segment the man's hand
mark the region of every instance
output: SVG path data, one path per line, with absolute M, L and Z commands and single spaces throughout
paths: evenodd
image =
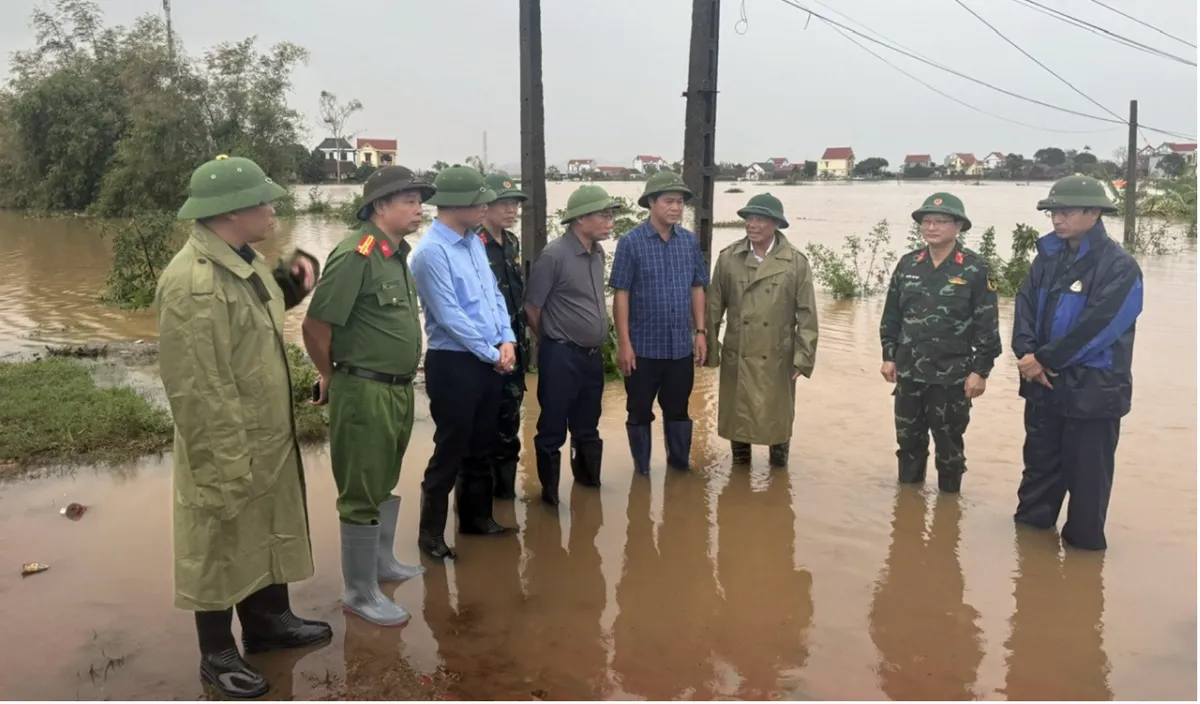
M 973 399 L 983 395 L 986 389 L 986 379 L 977 373 L 973 372 L 968 375 L 964 385 L 965 393 L 968 399 Z
M 694 363 L 696 367 L 700 367 L 704 366 L 707 360 L 707 342 L 706 335 L 702 333 L 696 333 L 694 340 Z
M 619 346 L 617 358 L 617 364 L 623 375 L 629 377 L 636 368 L 635 353 L 631 344 L 627 343 Z
M 1018 361 L 1018 370 L 1021 375 L 1026 381 L 1035 382 L 1052 389 L 1053 387 L 1048 377 L 1058 376 L 1055 372 L 1045 369 L 1035 357 L 1033 353 L 1028 353 Z
M 793 373 L 791 376 L 791 380 L 794 381 L 799 378 L 800 375 L 801 377 L 801 373 L 799 369 L 794 369 Z
M 299 256 L 291 267 L 291 272 L 293 276 L 301 277 L 304 290 L 307 292 L 312 290 L 315 284 L 315 274 L 312 263 L 307 257 Z
M 889 383 L 896 383 L 896 375 L 897 371 L 895 362 L 883 362 L 880 369 L 880 372 L 884 379 Z
M 329 382 L 327 378 L 323 376 L 319 376 L 318 381 L 320 392 L 318 400 L 314 401 L 310 400 L 310 405 L 315 406 L 320 406 L 328 404 L 328 386 Z
M 503 374 L 511 373 L 515 364 L 515 351 L 513 343 L 504 343 L 499 347 L 500 358 L 494 367 L 497 372 Z

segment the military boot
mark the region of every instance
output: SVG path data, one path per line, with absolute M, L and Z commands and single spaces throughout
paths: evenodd
M 941 491 L 947 493 L 959 493 L 961 489 L 962 478 L 963 472 L 947 471 L 938 471 L 938 486 Z
M 651 428 L 649 424 L 632 425 L 627 423 L 627 433 L 635 471 L 641 475 L 650 475 L 650 460 L 652 440 Z
M 456 559 L 456 554 L 446 543 L 444 539 L 444 532 L 448 514 L 449 502 L 449 496 L 434 497 L 423 491 L 422 496 L 418 541 L 418 547 L 428 555 L 436 559 Z
M 689 462 L 692 437 L 693 423 L 690 419 L 686 421 L 664 421 L 664 432 L 668 453 L 667 463 L 670 467 L 683 471 L 691 471 Z
M 494 520 L 492 503 L 493 495 L 492 476 L 488 472 L 467 478 L 461 473 L 456 484 L 456 503 L 459 522 L 459 533 L 471 535 L 498 535 L 516 530 L 503 526 Z
M 913 484 L 925 482 L 927 463 L 927 457 L 921 457 L 919 458 L 901 458 L 898 462 L 898 481 L 901 483 L 906 483 Z
M 579 442 L 572 439 L 571 458 L 571 467 L 575 482 L 585 486 L 596 488 L 601 486 L 600 477 L 603 441 L 599 439 Z
M 787 467 L 790 449 L 790 443 L 785 442 L 769 446 L 769 461 L 772 466 L 779 468 Z
M 380 525 L 355 525 L 342 522 L 341 527 L 342 569 L 344 582 L 343 609 L 379 626 L 392 627 L 405 625 L 410 619 L 410 614 L 385 596 L 379 588 L 378 579 L 378 557 Z
M 292 612 L 287 584 L 272 584 L 250 595 L 235 607 L 242 626 L 242 643 L 246 654 L 254 654 L 278 650 L 301 648 L 328 643 L 332 638 L 332 627 L 325 622 L 300 618 Z
M 541 497 L 543 502 L 551 506 L 557 506 L 559 502 L 559 485 L 561 470 L 561 452 L 556 450 L 550 453 L 538 452 L 536 457 L 538 477 L 542 487 Z
M 752 447 L 750 443 L 731 441 L 732 463 L 736 465 L 747 465 L 751 464 Z
M 403 581 L 419 576 L 425 572 L 425 567 L 418 565 L 410 565 L 398 562 L 394 555 L 394 544 L 401 498 L 396 496 L 392 496 L 379 505 L 380 537 L 378 555 L 378 578 L 380 582 Z
M 236 699 L 258 698 L 268 693 L 270 686 L 265 676 L 258 670 L 244 660 L 238 650 L 232 634 L 232 609 L 219 611 L 195 611 L 195 619 L 201 656 L 200 677 L 203 684 L 213 687 L 223 696 Z
M 494 464 L 492 469 L 494 480 L 493 496 L 498 499 L 510 500 L 515 498 L 515 484 L 518 460 L 504 460 Z

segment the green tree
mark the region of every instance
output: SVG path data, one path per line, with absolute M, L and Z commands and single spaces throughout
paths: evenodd
M 1177 178 L 1182 176 L 1188 165 L 1185 159 L 1179 153 L 1171 152 L 1161 158 L 1157 167 L 1169 178 Z
M 299 178 L 302 183 L 315 184 L 321 183 L 324 179 L 324 165 L 325 157 L 323 152 L 319 149 L 315 149 L 308 154 L 299 171 Z
M 814 179 L 817 173 L 817 162 L 813 161 L 804 161 L 803 174 L 806 179 Z
M 886 159 L 877 157 L 870 157 L 854 164 L 853 173 L 857 176 L 874 177 L 879 175 L 885 171 L 890 164 Z
M 1040 149 L 1034 154 L 1034 159 L 1035 163 L 1042 164 L 1052 167 L 1058 167 L 1064 165 L 1067 159 L 1066 154 L 1059 148 L 1052 147 Z

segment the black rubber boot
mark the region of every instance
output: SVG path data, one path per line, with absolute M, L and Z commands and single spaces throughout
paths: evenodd
M 769 462 L 772 466 L 781 468 L 788 466 L 788 461 L 790 449 L 790 443 L 785 442 L 769 446 Z
M 927 458 L 920 459 L 922 460 L 909 462 L 904 460 L 900 460 L 898 466 L 898 480 L 900 483 L 913 484 L 924 482 L 926 477 Z
M 670 467 L 683 471 L 691 471 L 689 460 L 692 441 L 692 433 L 693 423 L 690 419 L 686 421 L 672 421 L 664 422 L 664 432 L 668 454 L 667 462 Z
M 419 525 L 418 547 L 426 554 L 436 559 L 456 559 L 456 553 L 445 543 L 444 534 L 448 513 L 449 497 L 433 497 L 422 491 L 421 510 Z
M 731 441 L 732 463 L 736 465 L 749 465 L 751 461 L 752 448 L 750 444 L 735 441 Z
M 962 479 L 963 473 L 951 471 L 938 471 L 938 486 L 941 491 L 947 493 L 959 493 L 961 489 Z
M 650 460 L 652 438 L 650 425 L 631 425 L 627 423 L 627 431 L 630 449 L 635 470 L 639 474 L 648 476 L 650 472 L 649 464 Z
M 593 488 L 601 487 L 600 477 L 603 448 L 603 440 L 597 440 L 577 442 L 572 439 L 571 464 L 572 472 L 576 483 Z
M 536 457 L 538 477 L 542 487 L 541 500 L 551 506 L 557 506 L 559 502 L 559 484 L 561 473 L 561 452 L 557 450 L 551 453 L 538 452 Z
M 233 612 L 230 608 L 222 611 L 195 611 L 195 619 L 201 655 L 200 666 L 200 679 L 203 684 L 213 687 L 224 697 L 236 699 L 251 699 L 263 696 L 269 692 L 270 686 L 265 676 L 243 659 L 236 646 L 231 629 Z
M 456 487 L 456 499 L 460 533 L 470 535 L 497 535 L 516 531 L 515 529 L 502 526 L 494 520 L 492 507 L 493 495 L 493 479 L 489 473 L 466 479 L 460 474 Z
M 498 499 L 510 500 L 515 498 L 515 483 L 517 471 L 517 460 L 511 460 L 498 463 L 494 465 L 492 470 L 494 479 L 493 496 Z
M 326 622 L 300 618 L 291 611 L 287 584 L 273 584 L 252 594 L 236 606 L 238 617 L 242 626 L 242 641 L 245 653 L 250 654 L 320 645 L 330 642 L 332 638 L 332 627 Z

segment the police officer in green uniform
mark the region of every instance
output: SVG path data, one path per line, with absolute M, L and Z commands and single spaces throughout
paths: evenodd
M 324 273 L 316 287 L 302 328 L 306 347 L 320 374 L 320 396 L 316 403 L 330 405 L 332 467 L 338 491 L 337 505 L 341 530 L 342 567 L 345 586 L 344 609 L 378 625 L 397 626 L 409 621 L 409 613 L 386 597 L 378 586 L 379 581 L 401 581 L 421 574 L 425 568 L 398 563 L 392 553 L 401 498 L 390 494 L 397 482 L 413 424 L 413 380 L 421 360 L 422 341 L 415 281 L 406 262 L 410 249 L 404 237 L 420 229 L 423 205 L 437 190 L 403 166 L 390 166 L 375 171 L 363 185 L 363 204 L 357 214 L 362 232 L 343 239 L 328 257 Z
M 995 289 L 990 280 L 988 266 L 982 258 L 958 244 L 958 236 L 972 227 L 960 199 L 948 193 L 933 193 L 913 215 L 928 246 L 902 256 L 891 278 L 880 328 L 883 361 L 881 373 L 894 387 L 899 482 L 916 484 L 925 480 L 929 435 L 933 435 L 940 490 L 958 493 L 965 468 L 964 441 L 972 400 L 985 392 L 987 378 L 1001 350 Z
M 496 192 L 497 198 L 487 206 L 479 236 L 485 247 L 488 261 L 506 303 L 512 329 L 516 338 L 516 361 L 513 371 L 505 376 L 499 412 L 498 436 L 493 450 L 491 467 L 494 478 L 494 496 L 503 499 L 515 499 L 515 479 L 521 447 L 520 437 L 521 409 L 526 388 L 525 380 L 529 357 L 526 316 L 523 305 L 524 287 L 519 238 L 509 230 L 517 221 L 520 204 L 529 198 L 504 174 L 494 174 L 485 179 L 487 187 Z

